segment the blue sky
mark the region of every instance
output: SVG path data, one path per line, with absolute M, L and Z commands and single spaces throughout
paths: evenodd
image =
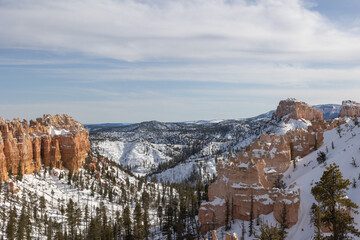
M 145 0 L 66 0 L 62 1 L 22 0 L 15 1 L 0 0 L 0 116 L 6 118 L 35 118 L 45 113 L 67 113 L 84 123 L 119 122 L 137 122 L 150 120 L 177 121 L 250 117 L 274 109 L 282 98 L 294 97 L 312 104 L 339 103 L 346 99 L 359 100 L 360 80 L 360 2 L 355 0 L 305 0 L 175 0 L 167 1 Z

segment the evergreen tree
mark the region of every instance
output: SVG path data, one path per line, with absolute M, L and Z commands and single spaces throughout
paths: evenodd
M 19 164 L 18 168 L 17 179 L 17 180 L 22 181 L 23 177 L 22 164 Z
M 311 223 L 314 225 L 315 229 L 315 233 L 314 240 L 322 240 L 323 238 L 321 230 L 321 211 L 319 207 L 314 202 L 311 208 Z
M 226 231 L 230 229 L 231 228 L 230 219 L 230 209 L 229 202 L 230 201 L 226 200 L 226 204 L 225 219 L 225 229 Z
M 253 207 L 253 202 L 254 200 L 252 192 L 251 194 L 251 198 L 250 205 L 251 203 L 250 210 L 250 214 L 249 229 L 249 236 L 250 238 L 253 234 L 253 221 L 254 215 L 253 217 L 254 212 Z
M 16 235 L 16 219 L 17 215 L 16 213 L 16 209 L 14 206 L 14 208 L 10 210 L 9 215 L 9 219 L 6 230 L 6 235 L 8 240 L 14 240 Z
M 16 238 L 19 240 L 23 240 L 25 236 L 25 230 L 27 222 L 27 218 L 26 214 L 25 205 L 23 205 L 20 216 L 19 217 L 17 228 L 17 233 Z
M 285 239 L 286 235 L 285 237 L 281 235 L 281 229 L 280 229 L 276 226 L 269 225 L 266 223 L 264 223 L 260 228 L 260 235 L 255 235 L 256 239 L 261 240 L 280 240 Z
M 360 232 L 355 228 L 353 219 L 348 212 L 343 210 L 346 209 L 355 213 L 359 213 L 355 210 L 359 207 L 346 196 L 346 191 L 351 183 L 348 179 L 343 179 L 342 173 L 340 171 L 339 166 L 334 163 L 327 167 L 319 181 L 311 190 L 311 192 L 317 202 L 322 214 L 321 219 L 321 225 L 326 227 L 332 231 L 332 235 L 331 239 L 336 240 L 345 238 L 349 233 L 354 235 L 360 237 Z
M 242 221 L 242 227 L 241 236 L 241 240 L 245 240 L 245 236 L 246 232 L 244 221 Z
M 87 233 L 88 229 L 88 223 L 89 215 L 88 204 L 86 204 L 85 207 L 84 217 L 85 225 L 85 230 Z
M 283 202 L 283 206 L 281 214 L 281 222 L 280 231 L 279 233 L 281 237 L 281 239 L 285 239 L 286 235 L 287 235 L 286 230 L 286 228 L 288 228 L 287 222 L 286 209 L 286 204 L 287 203 Z
M 92 240 L 99 240 L 101 238 L 100 233 L 101 233 L 100 226 L 99 227 L 100 223 L 95 218 L 91 218 L 89 225 L 88 231 L 87 234 L 87 238 L 85 239 Z
M 132 224 L 130 216 L 130 210 L 128 206 L 126 206 L 123 212 L 123 224 L 125 232 L 125 236 L 124 239 L 127 240 L 131 240 L 132 238 Z
M 40 199 L 40 203 L 41 215 L 41 219 L 43 219 L 43 214 L 44 210 L 46 207 L 46 202 L 44 196 L 41 196 Z
M 327 159 L 326 153 L 322 151 L 320 151 L 316 154 L 318 155 L 317 157 L 317 161 L 319 164 L 324 163 Z
M 140 204 L 138 203 L 136 203 L 134 213 L 134 239 L 141 240 L 144 238 L 144 231 L 143 220 L 143 216 Z
M 70 231 L 70 235 L 72 239 L 74 239 L 76 234 L 76 223 L 75 212 L 74 203 L 71 197 L 67 205 L 66 213 L 67 217 L 67 221 Z
M 27 208 L 26 219 L 25 231 L 26 236 L 26 240 L 31 240 L 31 235 L 33 228 L 32 230 L 31 216 L 30 209 L 29 207 Z

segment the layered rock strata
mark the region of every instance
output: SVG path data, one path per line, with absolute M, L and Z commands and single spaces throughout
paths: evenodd
M 286 119 L 301 119 L 314 120 L 323 120 L 323 116 L 322 112 L 312 107 L 306 103 L 304 102 L 298 101 L 295 99 L 291 98 L 289 99 L 280 101 L 275 114 L 276 118 L 279 119 L 286 117 Z
M 342 106 L 339 115 L 339 117 L 360 117 L 360 103 L 358 103 L 354 101 L 348 100 L 342 102 Z
M 31 120 L 29 124 L 26 120 L 20 121 L 18 118 L 11 121 L 0 118 L 0 181 L 7 181 L 9 174 L 15 175 L 22 174 L 30 174 L 39 171 L 42 165 L 56 167 L 61 169 L 63 166 L 73 171 L 77 171 L 90 150 L 89 138 L 89 133 L 83 126 L 65 113 L 64 115 L 45 115 L 41 118 L 37 118 L 35 121 Z
M 286 211 L 286 224 L 290 227 L 297 223 L 298 215 L 298 211 L 300 204 L 300 192 L 295 184 L 286 188 L 282 188 L 275 184 L 282 177 L 284 173 L 297 157 L 302 157 L 315 150 L 323 144 L 324 136 L 324 130 L 328 128 L 327 122 L 322 119 L 322 113 L 304 103 L 290 99 L 290 100 L 281 101 L 274 116 L 275 119 L 282 120 L 282 125 L 279 127 L 282 131 L 261 136 L 243 151 L 239 153 L 236 159 L 231 159 L 227 162 L 222 162 L 217 165 L 218 176 L 217 181 L 209 186 L 209 202 L 203 203 L 199 211 L 199 220 L 202 224 L 202 232 L 206 232 L 210 230 L 225 225 L 226 213 L 230 211 L 233 215 L 234 219 L 250 220 L 250 212 L 252 204 L 254 219 L 263 214 L 268 214 L 274 211 L 274 218 L 281 223 L 283 211 Z

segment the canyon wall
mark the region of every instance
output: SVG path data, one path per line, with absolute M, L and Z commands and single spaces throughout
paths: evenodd
M 322 112 L 321 112 L 304 102 L 298 101 L 295 99 L 291 98 L 289 99 L 280 101 L 275 114 L 276 118 L 279 119 L 286 117 L 288 119 L 296 119 L 317 120 L 323 120 L 323 116 Z
M 246 220 L 250 220 L 250 210 L 252 205 L 254 219 L 263 214 L 268 214 L 274 211 L 274 216 L 277 221 L 281 222 L 283 213 L 285 211 L 288 228 L 292 226 L 297 222 L 300 203 L 300 191 L 296 185 L 286 187 L 282 187 L 277 184 L 285 172 L 297 157 L 302 157 L 315 150 L 323 144 L 324 138 L 324 132 L 329 126 L 327 122 L 323 120 L 322 113 L 305 103 L 297 101 L 293 99 L 288 99 L 280 102 L 274 117 L 274 121 L 281 121 L 278 129 L 279 133 L 271 133 L 262 135 L 238 154 L 237 158 L 224 162 L 218 163 L 217 168 L 218 174 L 217 181 L 211 184 L 208 191 L 209 197 L 209 202 L 202 203 L 199 213 L 199 219 L 203 233 L 224 225 L 226 217 L 226 212 L 230 211 L 233 215 L 234 219 Z
M 354 101 L 348 100 L 342 102 L 342 106 L 339 115 L 339 117 L 360 117 L 360 103 L 358 103 Z
M 89 138 L 89 133 L 83 126 L 65 113 L 64 115 L 45 115 L 29 123 L 25 120 L 21 121 L 17 118 L 12 121 L 0 118 L 0 181 L 7 181 L 8 174 L 15 175 L 36 173 L 40 171 L 42 165 L 56 167 L 62 169 L 63 166 L 68 169 L 74 171 L 78 170 L 90 149 Z

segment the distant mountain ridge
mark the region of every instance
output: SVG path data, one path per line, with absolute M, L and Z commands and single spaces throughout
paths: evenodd
M 184 124 L 188 124 L 190 125 L 194 124 L 199 125 L 207 125 L 216 124 L 224 122 L 237 121 L 248 120 L 267 119 L 271 119 L 273 114 L 276 110 L 271 110 L 271 111 L 258 115 L 254 117 L 245 118 L 231 119 L 225 119 L 203 120 L 188 121 L 180 122 L 163 122 L 154 120 L 152 121 L 148 121 L 137 123 L 111 123 L 89 124 L 84 124 L 85 127 L 90 131 L 98 130 L 99 128 L 103 128 L 124 127 L 136 125 L 142 125 L 142 126 L 154 124 L 173 124 L 173 126 Z M 321 104 L 319 105 L 314 105 L 313 107 L 322 112 L 325 120 L 329 120 L 338 117 L 341 108 L 341 104 Z
M 202 175 L 205 179 L 209 178 L 216 173 L 215 165 L 217 160 L 221 158 L 228 158 L 237 151 L 241 150 L 252 141 L 272 128 L 276 122 L 271 122 L 275 109 L 268 112 L 251 118 L 219 120 L 204 120 L 184 122 L 166 122 L 152 121 L 130 124 L 101 124 L 85 125 L 90 133 L 91 146 L 93 150 L 129 168 L 136 174 L 144 175 L 149 174 L 156 174 L 160 177 L 170 181 L 180 182 L 190 177 L 192 173 Z M 329 119 L 338 116 L 340 109 L 340 105 L 332 104 L 314 106 L 324 113 L 324 119 Z

